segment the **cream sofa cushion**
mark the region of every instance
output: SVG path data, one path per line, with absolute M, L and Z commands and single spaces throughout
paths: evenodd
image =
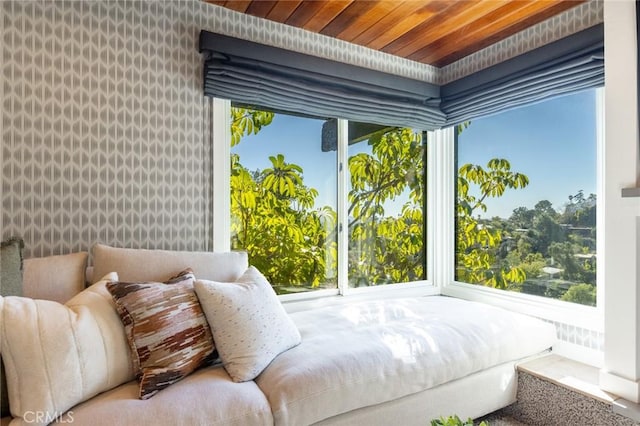
M 270 401 L 275 423 L 281 426 L 308 425 L 358 409 L 392 401 L 435 387 L 492 367 L 540 353 L 548 349 L 556 342 L 555 325 L 537 319 L 484 304 L 441 296 L 423 297 L 365 301 L 331 306 L 292 313 L 291 317 L 302 335 L 302 343 L 278 356 L 255 381 Z
M 88 256 L 87 251 L 62 255 L 48 256 L 40 258 L 30 258 L 24 260 L 23 284 L 23 295 L 30 298 L 51 300 L 64 303 L 85 289 L 85 273 Z
M 99 277 L 112 271 L 117 272 L 121 281 L 131 282 L 146 281 L 155 281 L 160 282 L 173 275 L 178 271 L 190 268 L 198 279 L 203 279 L 219 281 L 233 281 L 243 274 L 248 266 L 247 252 L 224 252 L 220 253 L 208 252 L 195 252 L 118 248 L 95 243 L 92 250 L 94 270 L 93 271 L 94 276 Z
M 101 394 L 72 408 L 68 414 L 72 416 L 73 422 L 67 421 L 66 426 L 80 425 L 105 426 L 133 425 L 138 426 L 154 426 L 171 425 L 196 426 L 200 425 L 213 426 L 265 426 L 274 424 L 270 407 L 265 396 L 254 382 L 233 383 L 222 366 L 202 368 L 178 382 L 157 393 L 154 397 L 146 400 L 138 399 L 139 386 L 137 382 L 133 381 Z M 61 419 L 68 421 L 68 416 Z
M 49 421 L 77 404 L 134 378 L 129 348 L 121 321 L 112 298 L 106 289 L 106 282 L 119 278 L 115 273 L 106 275 L 102 280 L 75 296 L 64 305 L 56 302 L 19 297 L 0 297 L 0 351 L 6 366 L 10 406 L 12 415 L 34 424 L 43 424 L 34 418 L 24 418 L 34 412 L 47 413 Z

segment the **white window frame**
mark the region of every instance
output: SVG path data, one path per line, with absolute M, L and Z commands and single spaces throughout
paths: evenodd
M 455 214 L 452 201 L 444 200 L 453 210 L 447 213 L 439 210 L 436 219 L 443 230 L 448 235 L 446 244 L 438 252 L 445 253 L 435 263 L 445 269 L 448 273 L 442 274 L 441 294 L 462 299 L 480 302 L 504 308 L 551 321 L 599 332 L 604 332 L 604 281 L 603 277 L 604 229 L 603 205 L 604 201 L 603 175 L 604 119 L 604 87 L 596 90 L 596 98 L 597 192 L 597 229 L 596 239 L 598 258 L 597 277 L 597 306 L 593 307 L 537 296 L 497 289 L 455 281 L 453 273 L 455 266 Z M 441 136 L 440 143 L 446 146 L 437 151 L 436 161 L 445 169 L 439 176 L 441 180 L 439 188 L 453 199 L 455 192 L 456 179 L 455 162 L 455 142 L 453 128 L 437 132 L 449 131 Z M 553 347 L 556 352 L 571 358 L 593 365 L 601 365 L 604 353 L 565 342 L 560 342 Z
M 348 287 L 348 233 L 343 219 L 347 216 L 349 175 L 347 166 L 348 162 L 347 120 L 339 119 L 338 124 L 338 148 L 337 159 L 338 181 L 338 213 L 340 228 L 338 236 L 338 288 L 278 296 L 289 312 L 316 307 L 346 303 L 356 300 L 442 295 L 480 302 L 535 316 L 549 321 L 561 323 L 599 332 L 604 332 L 604 290 L 603 269 L 600 255 L 597 273 L 597 307 L 592 307 L 536 296 L 501 290 L 455 281 L 455 188 L 456 180 L 454 127 L 428 132 L 427 155 L 427 218 L 426 222 L 427 280 L 421 281 L 356 288 Z M 212 110 L 214 127 L 212 137 L 214 205 L 213 231 L 214 251 L 226 251 L 230 249 L 230 173 L 229 167 L 230 149 L 229 121 L 231 104 L 228 100 L 214 99 Z M 604 235 L 602 186 L 604 133 L 604 89 L 598 89 L 596 98 L 597 118 L 598 181 L 597 218 L 597 253 L 603 253 Z M 571 357 L 594 365 L 602 364 L 602 353 L 589 350 L 581 346 L 561 343 L 554 350 Z
M 338 119 L 338 147 L 337 160 L 338 182 L 338 205 L 337 210 L 339 221 L 338 246 L 338 289 L 317 290 L 278 296 L 289 311 L 340 303 L 345 299 L 349 301 L 384 297 L 391 298 L 423 296 L 440 294 L 440 289 L 434 285 L 433 273 L 435 261 L 434 248 L 434 238 L 429 238 L 429 230 L 434 229 L 434 219 L 432 213 L 435 203 L 434 197 L 428 197 L 427 202 L 426 258 L 427 279 L 408 283 L 397 283 L 358 288 L 349 288 L 348 283 L 348 234 L 344 220 L 347 216 L 349 175 L 348 168 L 348 134 L 347 130 L 348 120 Z M 212 133 L 213 195 L 214 206 L 212 235 L 214 251 L 230 251 L 230 245 L 230 136 L 229 129 L 230 125 L 231 101 L 214 97 L 212 104 L 213 129 Z M 435 164 L 433 151 L 436 144 L 428 142 L 427 147 L 427 157 L 431 163 L 427 168 L 427 194 L 433 194 L 436 182 L 435 171 L 431 165 Z

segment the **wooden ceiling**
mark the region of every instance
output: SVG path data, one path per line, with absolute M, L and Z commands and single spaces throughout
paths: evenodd
M 580 4 L 586 0 L 356 0 L 204 0 L 233 10 L 312 31 L 409 59 L 439 67 L 447 65 L 524 29 Z

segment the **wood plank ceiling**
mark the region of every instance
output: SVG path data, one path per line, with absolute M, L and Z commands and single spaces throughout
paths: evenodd
M 240 12 L 301 28 L 416 61 L 442 67 L 577 5 L 586 0 L 357 0 L 204 0 Z

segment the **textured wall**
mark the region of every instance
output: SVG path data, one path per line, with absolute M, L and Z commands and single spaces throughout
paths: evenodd
M 196 42 L 200 27 L 196 11 L 186 3 L 164 2 L 0 2 L 2 14 L 2 47 L 0 65 L 2 80 L 2 227 L 2 238 L 17 234 L 25 239 L 27 257 L 63 253 L 87 248 L 96 241 L 122 246 L 181 249 L 206 249 L 208 237 L 210 186 L 207 100 L 201 94 L 201 61 Z

